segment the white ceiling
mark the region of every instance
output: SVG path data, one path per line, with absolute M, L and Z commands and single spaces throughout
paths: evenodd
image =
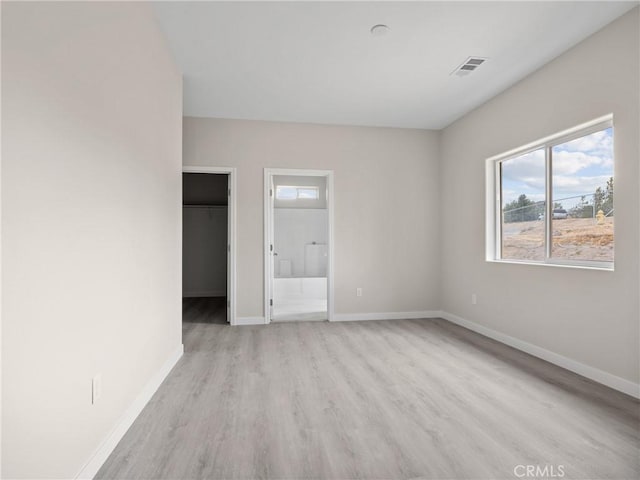
M 233 118 L 314 123 L 441 129 L 507 88 L 635 6 L 638 2 L 533 2 L 158 2 L 153 6 L 177 62 L 184 74 L 184 114 L 191 116 Z M 449 74 L 469 56 L 489 57 L 488 61 L 472 74 L 463 78 Z M 392 29 L 386 36 L 371 36 L 370 27 L 383 23 Z

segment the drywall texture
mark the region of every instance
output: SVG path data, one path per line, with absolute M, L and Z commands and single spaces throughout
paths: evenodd
M 227 286 L 227 207 L 223 206 L 202 208 L 184 207 L 183 212 L 183 297 L 199 297 L 226 296 Z
M 636 383 L 639 379 L 639 250 L 638 194 L 639 122 L 639 14 L 636 8 L 542 68 L 534 74 L 445 129 L 441 136 L 442 199 L 441 234 L 442 256 L 442 306 L 443 310 Z M 485 262 L 485 159 L 545 136 L 607 114 L 613 112 L 615 128 L 615 209 L 615 272 Z M 471 305 L 471 293 L 477 293 L 477 305 Z
M 180 308 L 181 128 L 181 78 L 167 50 L 149 5 L 138 3 L 2 2 L 2 249 L 3 387 L 2 412 L 3 478 L 74 478 L 144 387 L 181 343 Z M 102 398 L 92 406 L 91 379 L 100 372 L 102 379 Z
M 237 233 L 237 272 L 238 316 L 263 316 L 263 171 L 264 167 L 322 169 L 335 171 L 335 313 L 407 312 L 438 309 L 439 268 L 438 203 L 438 132 L 417 130 L 313 125 L 185 117 L 184 122 L 183 162 L 189 166 L 228 166 L 237 168 Z M 356 297 L 357 287 L 363 288 L 363 297 Z

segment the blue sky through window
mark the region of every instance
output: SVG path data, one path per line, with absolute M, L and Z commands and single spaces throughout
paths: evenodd
M 297 199 L 297 188 L 292 186 L 277 186 L 276 191 L 276 198 L 282 200 L 290 200 Z
M 284 186 L 280 185 L 276 187 L 276 198 L 280 200 L 287 200 L 306 199 L 317 200 L 319 197 L 319 191 L 318 187 L 312 186 Z
M 608 179 L 613 176 L 613 128 L 609 128 L 557 145 L 552 148 L 553 197 L 555 201 L 569 197 L 579 197 L 561 202 L 564 208 L 570 208 L 580 201 L 579 196 L 585 195 L 588 202 L 598 186 L 604 190 Z M 543 201 L 545 197 L 545 161 L 544 148 L 502 162 L 502 194 L 503 206 L 524 194 L 533 201 Z

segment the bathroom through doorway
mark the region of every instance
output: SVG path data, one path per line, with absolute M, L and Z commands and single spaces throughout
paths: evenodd
M 331 172 L 278 170 L 265 170 L 266 199 L 267 211 L 266 245 L 267 299 L 265 321 L 283 322 L 288 321 L 321 321 L 330 319 L 331 227 L 332 214 L 330 193 L 332 180 Z

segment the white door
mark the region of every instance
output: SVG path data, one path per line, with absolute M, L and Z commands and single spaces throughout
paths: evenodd
M 269 228 L 269 264 L 270 262 L 269 271 L 269 281 L 268 290 L 269 294 L 268 311 L 268 322 L 273 318 L 273 297 L 274 287 L 275 263 L 277 255 L 274 244 L 274 233 L 273 228 Z M 269 189 L 268 208 L 272 219 L 274 209 L 274 199 L 275 195 L 273 177 L 269 175 Z
M 227 253 L 226 260 L 227 258 L 226 298 L 226 319 L 227 323 L 230 323 L 231 315 L 231 311 L 230 288 L 232 280 L 231 272 L 232 268 L 231 261 L 231 249 L 232 227 L 230 219 L 231 217 L 231 176 L 227 174 L 227 212 Z

